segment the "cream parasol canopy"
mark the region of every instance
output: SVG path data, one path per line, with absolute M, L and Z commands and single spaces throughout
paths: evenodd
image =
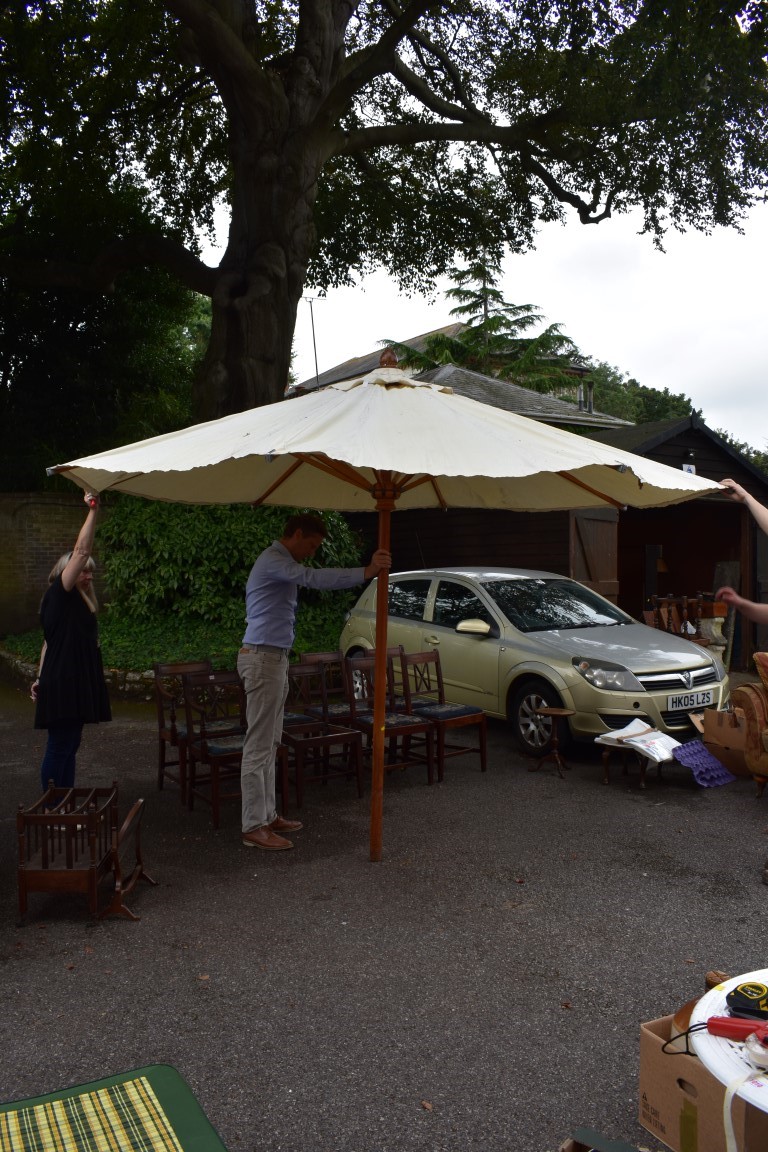
M 343 511 L 378 511 L 380 548 L 390 549 L 391 512 L 396 509 L 467 507 L 529 511 L 607 506 L 647 508 L 682 502 L 720 489 L 714 482 L 458 395 L 445 387 L 413 379 L 399 369 L 385 365 L 361 378 L 337 383 L 298 398 L 246 411 L 49 468 L 49 474 L 62 474 L 86 490 L 123 492 L 151 499 L 194 504 L 263 503 Z M 387 579 L 378 576 L 376 640 L 377 661 L 371 800 L 371 860 L 381 860 L 382 846 L 384 755 L 384 705 L 387 614 Z

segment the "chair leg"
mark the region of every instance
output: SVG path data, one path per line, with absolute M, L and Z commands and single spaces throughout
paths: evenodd
M 357 787 L 358 797 L 362 799 L 363 793 L 363 764 L 362 741 L 355 741 L 352 747 L 352 754 L 355 764 L 355 773 L 357 781 Z
M 289 806 L 289 757 L 287 748 L 283 745 L 279 745 L 277 752 L 277 769 L 279 774 L 282 812 L 283 818 L 287 817 L 287 810 Z
M 215 829 L 219 829 L 220 811 L 220 793 L 219 768 L 218 764 L 209 764 L 211 776 L 211 803 L 213 826 Z
M 305 766 L 305 750 L 299 746 L 295 747 L 294 760 L 296 804 L 298 810 L 303 807 L 303 803 L 304 770 Z
M 435 726 L 437 737 L 437 776 L 438 782 L 442 782 L 444 778 L 445 758 L 445 729 L 443 725 L 438 723 Z
M 187 807 L 189 811 L 193 811 L 194 799 L 194 795 L 196 784 L 196 761 L 193 755 L 189 758 L 188 765 L 186 795 Z
M 187 760 L 186 743 L 180 740 L 178 746 L 178 764 L 179 778 L 180 800 L 182 804 L 186 804 L 187 794 Z
M 158 790 L 163 790 L 164 784 L 165 758 L 165 753 L 166 741 L 161 737 L 159 737 L 159 746 L 157 784 Z

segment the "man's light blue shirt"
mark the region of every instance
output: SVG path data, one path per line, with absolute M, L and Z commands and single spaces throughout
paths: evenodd
M 252 568 L 246 586 L 246 628 L 243 640 L 244 645 L 264 644 L 289 649 L 293 643 L 295 631 L 295 619 L 299 587 L 327 590 L 344 589 L 363 583 L 365 579 L 365 568 L 312 568 L 294 560 L 285 546 L 276 540 L 260 554 Z

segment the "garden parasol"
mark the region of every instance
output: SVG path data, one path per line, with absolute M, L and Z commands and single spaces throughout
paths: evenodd
M 714 482 L 472 400 L 439 385 L 411 379 L 397 368 L 384 366 L 364 377 L 335 384 L 301 397 L 236 414 L 50 468 L 88 490 L 124 492 L 152 499 L 195 504 L 248 502 L 312 507 L 326 510 L 378 512 L 379 547 L 390 550 L 390 513 L 395 509 L 466 507 L 528 511 L 615 506 L 654 507 L 676 503 L 720 489 Z M 381 860 L 383 801 L 387 579 L 378 576 L 376 635 L 377 660 L 371 803 L 371 860 Z

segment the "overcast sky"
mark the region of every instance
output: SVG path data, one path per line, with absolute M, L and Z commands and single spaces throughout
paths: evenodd
M 664 254 L 656 252 L 649 238 L 637 235 L 637 222 L 623 217 L 584 227 L 574 220 L 565 226 L 549 225 L 541 232 L 536 250 L 507 260 L 502 288 L 506 301 L 536 305 L 550 323 L 558 323 L 585 354 L 610 363 L 647 386 L 688 395 L 713 430 L 722 430 L 759 450 L 768 450 L 766 379 L 768 372 L 768 326 L 766 322 L 765 259 L 768 248 L 768 205 L 761 205 L 746 222 L 744 234 L 722 229 L 711 235 L 669 233 Z M 335 291 L 312 303 L 319 372 L 372 350 L 386 337 L 400 341 L 451 322 L 449 302 L 439 293 L 434 301 L 403 297 L 383 272 L 365 280 L 358 288 Z M 300 303 L 295 338 L 295 371 L 299 381 L 315 374 L 310 305 L 306 299 Z

